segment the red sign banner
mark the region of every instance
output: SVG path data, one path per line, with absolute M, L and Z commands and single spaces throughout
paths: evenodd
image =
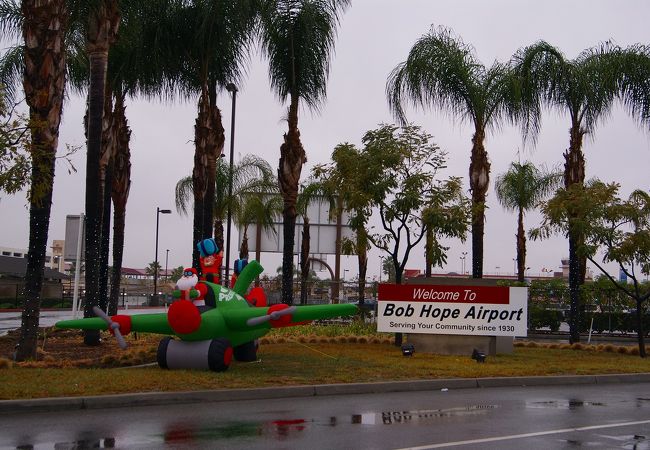
M 424 302 L 457 303 L 490 304 L 502 304 L 506 305 L 510 303 L 510 292 L 509 287 L 497 286 L 461 286 L 439 285 L 415 285 L 379 284 L 378 291 L 378 301 L 385 301 Z

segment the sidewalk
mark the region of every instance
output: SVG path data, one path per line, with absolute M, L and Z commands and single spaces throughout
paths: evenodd
M 519 377 L 418 380 L 412 381 L 318 385 L 247 389 L 214 390 L 185 392 L 155 392 L 83 397 L 67 397 L 20 400 L 0 400 L 0 413 L 24 413 L 54 411 L 165 405 L 249 400 L 280 398 L 362 394 L 373 394 L 395 392 L 424 391 L 444 391 L 452 389 L 488 388 L 499 387 L 550 386 L 587 384 L 650 383 L 650 373 L 622 374 L 598 375 Z

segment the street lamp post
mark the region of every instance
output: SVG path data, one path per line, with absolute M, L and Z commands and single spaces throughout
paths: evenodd
M 226 286 L 228 284 L 230 264 L 230 248 L 231 226 L 231 218 L 232 214 L 231 207 L 232 187 L 233 181 L 233 165 L 235 122 L 236 100 L 236 95 L 238 91 L 237 87 L 232 83 L 228 83 L 226 87 L 227 91 L 232 93 L 232 107 L 231 124 L 230 147 L 229 179 L 228 194 L 227 225 L 226 248 L 225 271 L 225 278 L 223 281 Z
M 155 251 L 154 277 L 154 285 L 152 301 L 152 306 L 158 306 L 157 282 L 158 276 L 158 249 L 159 227 L 159 214 L 171 214 L 171 210 L 167 209 L 161 209 L 157 206 L 156 221 Z
M 169 249 L 166 249 L 166 256 L 165 273 L 165 277 L 169 282 L 168 271 L 168 261 Z
M 465 264 L 467 252 L 462 252 L 461 261 L 462 275 L 465 275 Z

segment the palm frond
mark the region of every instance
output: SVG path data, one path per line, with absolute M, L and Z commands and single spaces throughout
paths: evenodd
M 193 183 L 192 176 L 188 176 L 178 181 L 175 188 L 175 202 L 176 210 L 182 215 L 187 215 L 189 210 L 190 205 L 193 200 Z
M 4 91 L 4 101 L 8 104 L 13 104 L 17 102 L 17 91 L 22 85 L 23 71 L 24 63 L 22 46 L 14 46 L 7 49 L 0 59 L 0 83 L 3 87 Z
M 16 0 L 0 0 L 0 35 L 3 39 L 15 41 L 21 37 L 23 21 L 23 16 L 20 5 Z
M 512 162 L 508 171 L 498 176 L 495 181 L 495 191 L 497 195 L 497 199 L 504 208 L 510 211 L 526 211 L 536 206 L 560 185 L 563 175 L 561 171 L 557 170 L 548 171 L 545 167 L 538 168 L 533 163 L 529 162 L 522 163 Z
M 398 65 L 389 75 L 386 90 L 389 106 L 398 121 L 403 124 L 407 123 L 403 107 L 409 103 L 416 108 L 436 107 L 462 120 L 474 121 L 482 107 L 482 80 L 486 77 L 485 69 L 475 58 L 472 47 L 464 43 L 447 28 L 442 27 L 432 30 L 417 41 L 412 48 L 406 61 Z
M 269 59 L 269 77 L 272 89 L 283 103 L 290 95 L 302 99 L 310 109 L 317 111 L 319 106 L 326 96 L 327 79 L 336 36 L 336 31 L 341 15 L 350 3 L 350 0 L 272 0 L 265 3 L 261 13 L 261 41 L 263 54 Z

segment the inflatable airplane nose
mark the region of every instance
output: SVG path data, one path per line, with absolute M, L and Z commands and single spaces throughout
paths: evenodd
M 167 315 L 169 324 L 176 334 L 190 334 L 199 329 L 201 322 L 201 318 L 199 310 L 191 301 L 185 300 L 179 300 L 172 303 L 169 308 Z

